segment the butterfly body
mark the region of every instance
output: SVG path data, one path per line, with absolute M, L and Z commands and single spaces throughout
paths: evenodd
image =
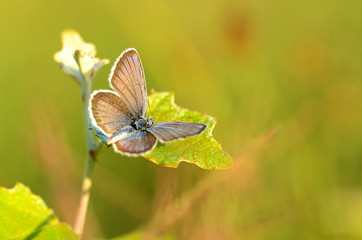
M 134 125 L 135 129 L 138 130 L 142 129 L 144 130 L 148 127 L 150 127 L 153 123 L 154 119 L 150 118 L 141 118 L 135 122 Z
M 94 91 L 91 96 L 90 100 L 89 109 L 92 125 L 99 129 L 107 138 L 105 142 L 109 145 L 112 144 L 116 152 L 131 156 L 138 156 L 149 152 L 157 145 L 157 141 L 166 142 L 188 137 L 201 133 L 207 126 L 203 124 L 188 122 L 160 122 L 154 123 L 154 118 L 145 118 L 147 106 L 147 95 L 146 84 L 142 64 L 136 49 L 126 49 L 116 61 L 112 69 L 109 79 L 110 85 L 116 91 L 102 90 Z

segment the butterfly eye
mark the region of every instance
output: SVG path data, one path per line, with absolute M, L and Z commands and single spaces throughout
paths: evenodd
M 148 127 L 152 125 L 154 121 L 154 119 L 152 118 L 147 118 L 147 125 Z

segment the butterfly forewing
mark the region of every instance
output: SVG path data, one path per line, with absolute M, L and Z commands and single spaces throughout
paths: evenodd
M 108 134 L 112 134 L 124 127 L 133 123 L 133 116 L 128 108 L 122 100 L 114 93 L 110 91 L 102 90 L 93 93 L 91 97 L 90 104 L 90 109 L 92 121 L 93 125 L 100 127 L 104 132 Z
M 206 127 L 206 125 L 197 123 L 185 122 L 160 122 L 154 124 L 148 128 L 147 127 L 147 131 L 148 131 L 155 135 L 161 142 L 165 142 L 175 140 L 180 138 L 184 138 L 198 134 L 202 132 Z
M 143 130 L 136 132 L 129 136 L 113 144 L 116 151 L 123 153 L 132 155 L 136 155 L 143 154 L 153 149 L 156 144 L 157 140 L 155 136 L 151 133 Z
M 111 86 L 115 89 L 120 96 L 122 100 L 128 108 L 132 114 L 135 120 L 145 116 L 147 107 L 147 93 L 145 80 L 144 73 L 141 61 L 139 55 L 135 49 L 126 49 L 117 60 L 114 65 L 110 77 L 110 82 Z

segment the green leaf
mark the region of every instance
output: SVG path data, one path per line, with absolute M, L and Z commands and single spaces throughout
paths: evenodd
M 79 236 L 76 234 L 74 232 L 68 225 L 62 223 L 62 224 L 48 226 L 36 236 L 33 240 L 79 240 Z
M 205 131 L 198 135 L 187 138 L 166 143 L 158 143 L 158 146 L 151 152 L 145 155 L 144 157 L 157 164 L 169 167 L 177 167 L 181 161 L 193 163 L 202 168 L 207 169 L 222 169 L 229 168 L 233 165 L 233 161 L 230 155 L 223 151 L 219 143 L 212 137 L 212 132 L 216 124 L 216 119 L 210 116 L 186 109 L 177 106 L 174 101 L 174 94 L 169 92 L 154 92 L 149 97 L 149 104 L 151 111 L 150 115 L 155 119 L 155 122 L 172 121 L 194 122 L 206 124 L 208 126 Z
M 13 240 L 28 239 L 36 239 L 43 234 L 43 230 L 46 230 L 52 232 L 53 227 L 59 229 L 58 234 L 60 236 L 71 236 L 72 231 L 69 231 L 70 227 L 64 227 L 66 224 L 59 224 L 58 220 L 55 216 L 52 210 L 48 208 L 42 199 L 38 196 L 31 193 L 30 189 L 19 183 L 17 183 L 14 188 L 8 189 L 0 187 L 0 239 L 9 239 Z M 60 238 L 66 240 L 79 239 L 80 238 Z M 38 238 L 41 239 L 53 239 L 51 238 Z M 76 236 L 74 232 L 72 236 Z

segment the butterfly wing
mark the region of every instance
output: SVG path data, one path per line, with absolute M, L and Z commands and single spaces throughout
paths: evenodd
M 115 151 L 124 154 L 134 156 L 144 154 L 152 150 L 156 145 L 157 140 L 155 136 L 151 133 L 143 130 L 139 131 L 138 131 L 123 139 L 118 141 L 113 144 Z
M 101 128 L 106 134 L 111 135 L 122 128 L 133 123 L 133 116 L 129 109 L 123 101 L 121 101 L 120 97 L 111 91 L 105 90 L 98 91 L 94 91 L 90 98 L 89 110 L 92 122 L 93 125 Z
M 120 95 L 121 99 L 125 104 L 128 108 L 132 114 L 135 121 L 142 117 L 145 117 L 146 113 L 147 105 L 147 94 L 145 78 L 142 64 L 139 56 L 136 50 L 132 48 L 125 50 L 116 61 L 112 69 L 109 79 L 111 87 Z
M 153 134 L 162 142 L 166 142 L 195 135 L 201 133 L 206 127 L 206 125 L 198 123 L 184 122 L 161 122 L 153 124 L 146 130 Z

